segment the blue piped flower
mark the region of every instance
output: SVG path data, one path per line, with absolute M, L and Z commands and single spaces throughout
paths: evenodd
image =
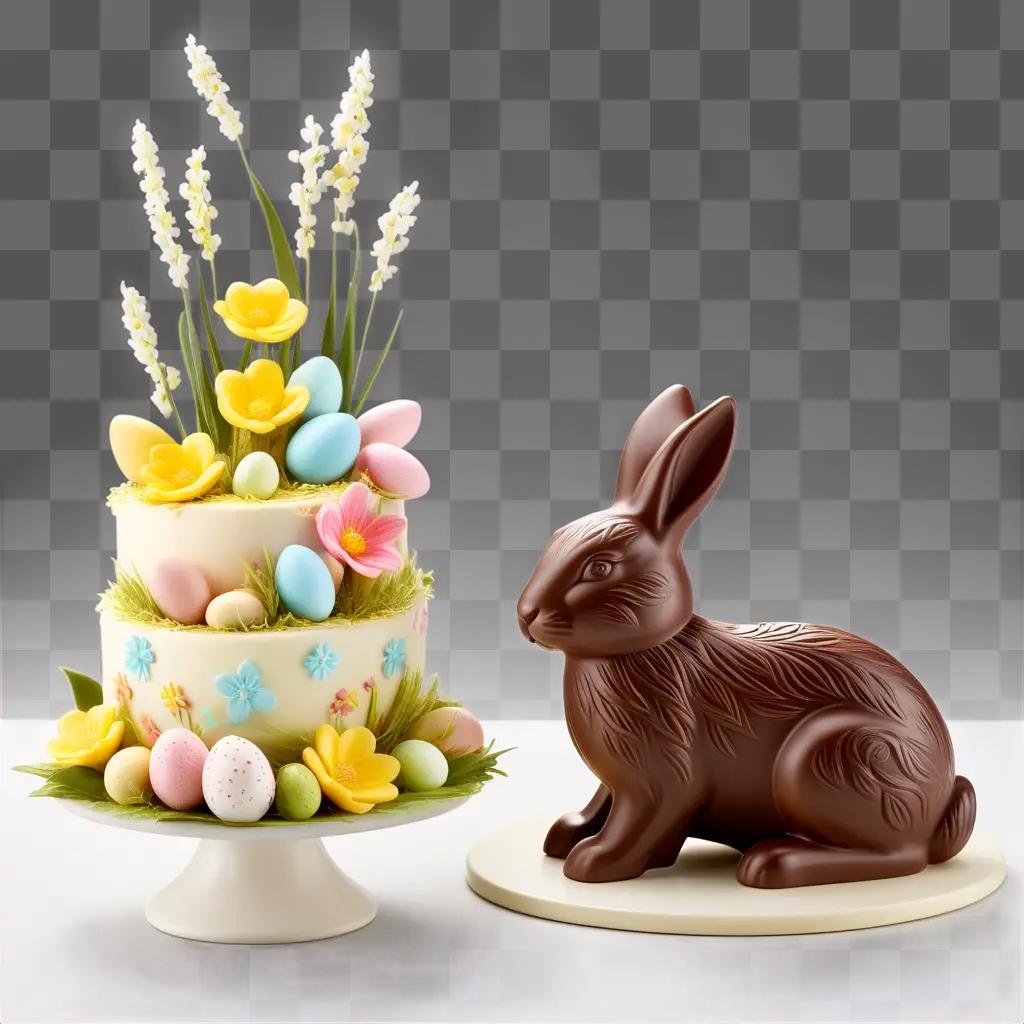
M 323 642 L 312 649 L 303 662 L 305 668 L 311 678 L 318 680 L 323 680 L 329 677 L 337 667 L 339 663 L 339 655 L 332 649 L 328 643 Z
M 271 711 L 278 705 L 276 695 L 264 688 L 259 670 L 253 662 L 246 660 L 241 663 L 235 674 L 227 673 L 219 675 L 215 680 L 216 689 L 227 699 L 227 714 L 232 723 L 239 724 L 246 721 L 252 711 Z
M 125 642 L 123 663 L 126 670 L 139 680 L 149 681 L 151 674 L 150 667 L 155 660 L 155 654 L 149 641 L 143 637 L 134 635 L 128 637 Z
M 406 664 L 406 643 L 404 638 L 392 638 L 386 644 L 383 651 L 383 661 L 382 665 L 384 676 L 389 677 L 404 672 Z

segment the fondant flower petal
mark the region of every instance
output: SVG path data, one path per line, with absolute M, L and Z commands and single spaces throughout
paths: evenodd
M 399 774 L 401 767 L 400 762 L 392 755 L 374 753 L 359 762 L 355 769 L 356 781 L 353 786 L 353 790 L 362 789 L 370 789 L 392 782 Z
M 337 748 L 339 761 L 348 764 L 354 764 L 362 761 L 374 753 L 376 745 L 376 739 L 373 733 L 368 728 L 360 726 L 345 730 L 340 735 Z
M 354 799 L 374 804 L 389 802 L 397 798 L 399 791 L 392 783 L 386 783 L 376 787 L 353 789 L 351 793 Z

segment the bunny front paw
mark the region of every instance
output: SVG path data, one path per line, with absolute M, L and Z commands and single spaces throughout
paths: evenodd
M 568 878 L 583 882 L 603 882 L 618 881 L 638 877 L 647 869 L 647 863 L 636 856 L 635 851 L 624 851 L 607 842 L 602 842 L 599 835 L 581 841 L 574 847 L 565 860 L 564 873 Z

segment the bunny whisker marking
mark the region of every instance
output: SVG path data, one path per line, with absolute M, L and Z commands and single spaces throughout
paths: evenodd
M 588 883 L 629 878 L 673 863 L 687 834 L 744 850 L 737 877 L 744 884 L 770 888 L 907 875 L 957 855 L 974 829 L 975 797 L 970 781 L 955 775 L 952 746 L 944 721 L 926 691 L 902 664 L 869 641 L 830 627 L 793 623 L 725 624 L 696 616 L 681 547 L 686 532 L 715 495 L 727 468 L 736 427 L 736 403 L 724 397 L 697 413 L 688 390 L 674 385 L 643 410 L 625 443 L 612 508 L 580 518 L 556 531 L 522 594 L 516 611 L 525 637 L 565 654 L 565 716 L 575 746 L 602 784 L 583 811 L 563 816 L 549 830 L 544 851 L 565 860 L 565 875 Z

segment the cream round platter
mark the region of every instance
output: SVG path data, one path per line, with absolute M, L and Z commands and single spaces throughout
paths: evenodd
M 759 889 L 742 886 L 734 876 L 739 853 L 720 845 L 688 838 L 674 867 L 649 871 L 639 879 L 607 883 L 581 883 L 564 877 L 562 861 L 543 855 L 543 839 L 553 819 L 548 817 L 504 827 L 476 844 L 467 857 L 467 881 L 475 893 L 494 904 L 528 915 L 574 924 L 644 932 L 701 935 L 779 935 L 845 931 L 914 921 L 960 909 L 986 897 L 1000 887 L 1006 872 L 1004 854 L 994 839 L 975 835 L 961 853 L 947 863 L 931 865 L 919 874 L 897 878 L 783 889 Z
M 368 925 L 376 916 L 376 901 L 370 893 L 344 873 L 329 854 L 323 842 L 324 837 L 355 834 L 411 824 L 453 811 L 470 797 L 462 796 L 397 811 L 379 811 L 344 819 L 290 823 L 272 827 L 249 827 L 212 822 L 133 819 L 70 800 L 61 801 L 76 815 L 101 824 L 158 835 L 200 839 L 197 849 L 180 875 L 152 898 L 146 909 L 146 920 L 159 930 L 178 937 L 220 943 L 268 944 L 316 940 L 344 934 Z

